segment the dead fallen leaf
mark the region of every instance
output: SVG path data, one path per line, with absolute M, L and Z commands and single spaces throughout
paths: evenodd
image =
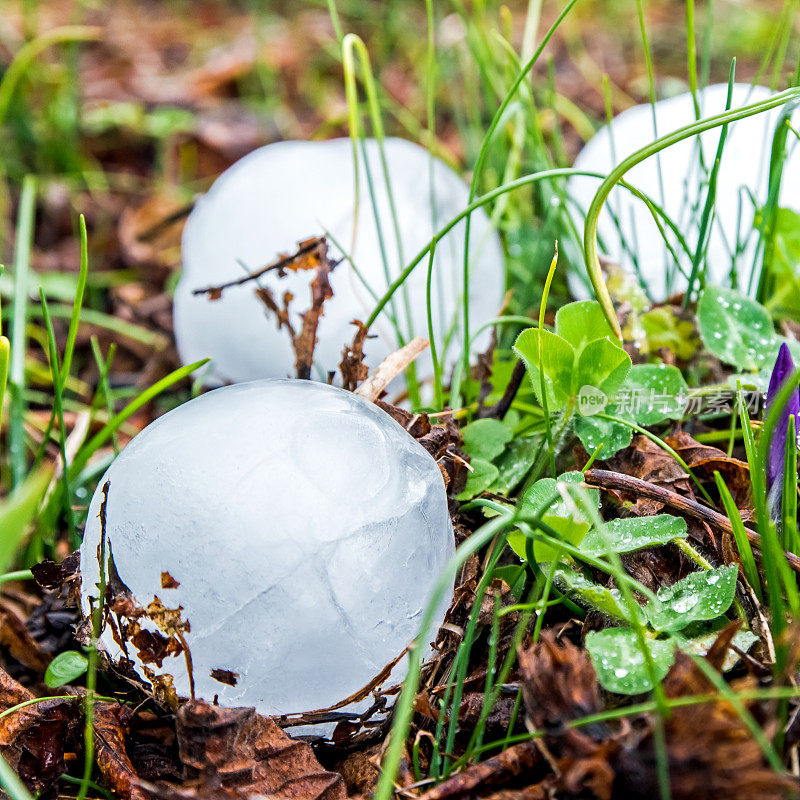
M 22 664 L 36 672 L 41 674 L 46 668 L 51 659 L 50 655 L 32 635 L 27 623 L 31 616 L 23 607 L 6 597 L 0 597 L 0 645 L 6 648 L 12 657 Z
M 422 795 L 421 800 L 450 800 L 480 797 L 493 787 L 501 786 L 523 776 L 533 784 L 544 778 L 548 770 L 547 762 L 542 758 L 535 742 L 524 742 L 508 748 L 498 755 L 478 764 L 472 766 Z M 535 793 L 533 797 L 545 797 Z
M 31 568 L 34 578 L 39 585 L 47 589 L 61 589 L 67 581 L 76 581 L 79 577 L 80 553 L 76 550 L 59 563 L 49 560 L 42 561 Z
M 95 702 L 93 720 L 95 744 L 95 760 L 106 782 L 122 800 L 147 800 L 148 794 L 139 786 L 139 778 L 128 755 L 126 747 L 126 738 L 127 726 L 131 716 L 130 710 L 119 704 L 103 702 Z
M 611 470 L 659 485 L 686 496 L 695 497 L 692 488 L 688 474 L 670 454 L 643 435 L 635 435 L 630 446 L 618 452 L 612 459 L 597 464 L 598 468 Z M 649 516 L 663 511 L 663 504 L 651 499 L 639 497 L 631 497 L 620 492 L 613 492 L 619 501 L 624 503 L 631 513 L 637 516 Z
M 349 794 L 359 794 L 365 797 L 371 796 L 375 789 L 381 772 L 375 762 L 380 746 L 375 746 L 364 752 L 357 751 L 348 755 L 337 765 L 337 769 L 342 776 Z
M 73 748 L 77 740 L 77 735 L 81 727 L 81 708 L 74 700 L 54 699 L 45 699 L 39 702 L 26 706 L 0 719 L 0 752 L 30 790 L 46 795 L 51 793 L 59 776 L 65 771 L 65 753 Z M 9 676 L 4 670 L 0 670 L 0 708 L 6 710 L 21 703 L 34 699 L 34 695 Z
M 681 431 L 671 436 L 665 438 L 665 442 L 677 452 L 692 470 L 696 477 L 713 492 L 715 483 L 714 472 L 719 471 L 745 522 L 753 518 L 752 501 L 752 488 L 748 464 L 744 461 L 730 457 L 723 451 L 718 448 L 701 444 L 688 434 Z
M 231 686 L 236 686 L 238 682 L 239 677 L 238 673 L 225 669 L 215 668 L 211 670 L 211 677 L 221 683 Z
M 522 678 L 522 689 L 528 715 L 535 729 L 552 731 L 563 729 L 567 722 L 596 713 L 602 708 L 596 675 L 586 651 L 577 647 L 568 641 L 558 644 L 552 631 L 543 631 L 538 642 L 519 654 L 519 661 Z
M 161 585 L 162 589 L 171 589 L 178 588 L 181 584 L 167 572 L 161 572 Z
M 360 382 L 364 381 L 367 377 L 369 372 L 368 367 L 363 363 L 364 355 L 363 348 L 368 335 L 368 328 L 359 320 L 353 320 L 352 324 L 358 327 L 352 343 L 345 346 L 342 352 L 342 360 L 339 366 L 342 377 L 342 387 L 349 391 L 354 391 Z
M 275 298 L 273 291 L 267 287 L 259 287 L 254 292 L 277 319 L 279 328 L 286 328 L 295 352 L 295 362 L 297 378 L 310 379 L 319 320 L 323 313 L 325 303 L 334 296 L 330 281 L 330 275 L 338 263 L 328 259 L 328 247 L 326 237 L 313 237 L 298 243 L 297 251 L 292 254 L 283 254 L 274 262 L 241 278 L 222 284 L 193 290 L 194 295 L 205 294 L 212 300 L 218 300 L 226 289 L 254 281 L 268 272 L 274 272 L 281 278 L 288 272 L 308 271 L 316 273 L 310 284 L 311 304 L 307 311 L 300 314 L 301 325 L 298 331 L 291 321 L 289 310 L 290 303 L 294 299 L 291 293 L 285 291 L 281 305 Z
M 176 266 L 180 260 L 180 238 L 184 219 L 191 207 L 173 198 L 161 195 L 153 195 L 136 208 L 126 207 L 120 218 L 118 234 L 123 257 L 126 263 L 132 266 L 154 267 L 168 269 Z
M 219 708 L 200 701 L 190 701 L 182 706 L 177 713 L 177 736 L 179 756 L 190 777 L 218 780 L 223 788 L 233 789 L 242 796 L 261 794 L 277 800 L 344 800 L 346 796 L 344 781 L 340 775 L 323 770 L 307 743 L 289 738 L 271 719 L 257 714 L 253 708 Z

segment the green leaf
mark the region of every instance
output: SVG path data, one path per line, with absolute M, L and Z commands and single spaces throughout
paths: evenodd
M 700 334 L 707 349 L 721 360 L 742 369 L 757 370 L 764 366 L 775 349 L 775 334 L 772 319 L 764 306 L 734 290 L 710 285 L 705 289 L 698 304 L 697 315 Z
M 613 421 L 592 416 L 576 416 L 573 423 L 574 430 L 587 452 L 593 453 L 601 443 L 603 447 L 600 453 L 600 458 L 605 459 L 611 457 L 620 450 L 630 444 L 632 437 L 632 428 Z M 613 410 L 613 406 L 608 409 L 610 414 Z
M 6 336 L 0 336 L 0 427 L 2 424 L 2 416 L 4 404 L 4 399 L 7 382 L 10 353 L 10 343 Z
M 506 444 L 512 439 L 512 434 L 502 422 L 496 419 L 481 419 L 469 424 L 461 431 L 464 444 L 464 449 L 471 457 L 483 459 L 490 461 L 502 453 Z
M 507 446 L 503 454 L 494 462 L 500 472 L 495 484 L 497 493 L 507 494 L 513 490 L 531 469 L 536 458 L 538 445 L 541 440 L 539 436 L 521 436 L 513 439 Z
M 87 670 L 88 660 L 83 654 L 77 651 L 65 651 L 56 656 L 47 668 L 44 676 L 45 684 L 50 688 L 57 688 L 69 683 L 79 677 Z
M 541 521 L 552 528 L 561 540 L 572 545 L 578 545 L 592 525 L 574 502 L 566 503 L 558 488 L 558 483 L 583 483 L 583 475 L 579 472 L 569 472 L 561 475 L 557 481 L 550 478 L 541 479 L 528 489 L 520 500 L 518 511 L 524 517 L 536 517 L 542 512 Z M 560 554 L 559 548 L 537 540 L 533 544 L 534 557 L 538 563 L 550 562 L 557 559 Z M 509 534 L 508 543 L 521 559 L 526 559 L 525 535 L 517 531 Z M 586 488 L 591 503 L 599 506 L 599 491 L 594 488 Z
M 11 494 L 0 506 L 0 573 L 7 571 L 24 539 L 30 524 L 34 521 L 51 479 L 53 470 L 49 467 L 42 467 L 36 472 L 31 473 L 20 487 Z
M 463 501 L 469 500 L 488 488 L 498 476 L 498 470 L 491 462 L 478 458 L 473 458 L 470 465 L 472 469 L 469 473 L 464 490 L 457 497 L 458 500 Z
M 772 313 L 781 317 L 788 317 L 800 322 L 800 214 L 787 208 L 779 208 L 776 214 L 774 230 L 774 249 L 770 275 L 773 294 L 767 301 L 767 306 Z
M 585 486 L 583 473 L 579 471 L 570 471 L 560 475 L 557 480 L 550 478 L 541 479 L 532 485 L 524 494 L 521 500 L 521 510 L 532 515 L 536 514 L 543 508 L 555 497 L 554 501 L 549 503 L 548 510 L 552 513 L 567 514 L 572 512 L 575 504 L 570 504 L 569 509 L 565 503 L 558 487 L 558 483 L 562 483 L 582 485 L 589 497 L 591 502 L 599 507 L 599 490 L 593 487 Z
M 574 599 L 581 601 L 586 605 L 598 610 L 615 619 L 632 623 L 632 612 L 625 603 L 618 589 L 604 587 L 589 580 L 575 570 L 565 568 L 557 570 L 554 575 L 554 580 L 559 588 Z M 638 604 L 634 612 L 642 622 L 644 617 Z
M 547 330 L 541 331 L 537 328 L 530 328 L 521 332 L 514 346 L 514 350 L 525 364 L 537 400 L 542 404 L 539 350 L 540 334 L 542 338 L 543 354 L 543 362 L 541 366 L 544 376 L 548 410 L 552 412 L 560 410 L 567 404 L 572 392 L 572 379 L 575 363 L 575 353 L 572 347 L 566 340 Z
M 671 351 L 680 359 L 686 361 L 692 358 L 700 346 L 700 342 L 695 333 L 694 325 L 689 321 L 679 319 L 669 307 L 661 306 L 643 313 L 641 317 L 641 324 L 646 338 L 642 348 L 642 352 L 649 353 L 657 352 L 660 348 L 665 348 Z
M 588 343 L 607 336 L 620 349 L 617 337 L 606 319 L 601 306 L 597 301 L 578 301 L 564 305 L 558 309 L 555 319 L 555 330 L 556 334 L 566 340 L 574 348 L 576 355 L 580 354 Z
M 632 367 L 614 400 L 614 405 L 626 416 L 631 416 L 639 425 L 646 426 L 655 425 L 667 419 L 678 419 L 682 416 L 688 397 L 688 386 L 680 370 L 674 366 L 663 364 L 640 364 Z
M 586 647 L 589 654 L 600 684 L 608 691 L 619 694 L 632 695 L 648 692 L 654 688 L 647 662 L 636 633 L 631 628 L 610 628 L 589 633 L 586 638 Z M 663 680 L 674 660 L 674 645 L 672 641 L 647 639 L 646 644 L 653 659 L 657 680 Z
M 624 553 L 632 552 L 646 548 L 664 545 L 678 538 L 687 538 L 687 524 L 684 518 L 663 514 L 649 517 L 636 517 L 616 519 L 606 523 L 605 537 L 596 529 L 592 529 L 581 542 L 580 550 L 594 557 L 604 556 L 608 552 L 607 543 L 615 553 Z
M 518 602 L 522 600 L 525 583 L 526 569 L 524 565 L 507 565 L 509 566 L 496 567 L 492 575 L 506 582 L 510 588 L 511 593 Z
M 574 374 L 572 387 L 572 393 L 576 394 L 585 386 L 592 387 L 601 391 L 609 398 L 614 396 L 624 381 L 631 367 L 631 360 L 629 355 L 622 349 L 607 339 L 595 339 L 584 347 L 577 361 L 577 367 Z
M 646 617 L 654 629 L 662 631 L 677 631 L 696 621 L 716 619 L 727 611 L 734 599 L 738 569 L 736 564 L 720 568 L 695 572 L 670 587 L 663 588 L 658 591 L 655 599 L 650 601 L 645 608 Z

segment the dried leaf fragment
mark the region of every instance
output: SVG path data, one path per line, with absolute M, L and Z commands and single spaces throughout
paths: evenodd
M 239 677 L 238 673 L 225 669 L 215 668 L 211 670 L 211 677 L 221 683 L 231 686 L 236 686 L 238 682 Z
M 171 576 L 169 572 L 161 572 L 161 585 L 162 589 L 172 589 L 177 588 L 181 585 L 176 579 Z
M 118 704 L 103 702 L 95 702 L 93 718 L 95 746 L 95 760 L 107 784 L 124 800 L 147 800 L 148 794 L 139 786 L 139 779 L 128 755 L 125 742 L 126 731 L 131 712 L 125 707 Z
M 0 720 L 0 752 L 30 790 L 46 795 L 50 792 L 58 778 L 65 770 L 64 753 L 73 747 L 80 725 L 80 707 L 75 701 L 60 699 L 44 699 L 40 702 L 23 707 Z M 9 676 L 4 670 L 0 670 L 0 706 L 5 710 L 21 703 L 34 699 L 34 695 Z
M 344 782 L 339 774 L 326 771 L 319 763 L 307 743 L 289 738 L 271 719 L 257 714 L 253 708 L 224 709 L 199 701 L 191 701 L 181 707 L 177 715 L 177 730 L 179 757 L 190 776 L 219 782 L 223 788 L 234 789 L 243 796 L 258 794 L 286 800 L 346 800 Z

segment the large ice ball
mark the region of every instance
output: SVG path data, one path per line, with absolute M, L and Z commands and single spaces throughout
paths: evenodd
M 254 283 L 228 289 L 218 301 L 191 294 L 193 290 L 245 276 L 245 270 L 255 270 L 296 249 L 297 241 L 328 233 L 331 257 L 349 256 L 333 272 L 331 283 L 335 296 L 325 304 L 315 352 L 315 377 L 322 379 L 340 363 L 343 346 L 353 340 L 353 319 L 365 321 L 391 282 L 444 224 L 468 207 L 468 187 L 456 172 L 417 144 L 396 138 L 384 139 L 384 153 L 389 179 L 387 184 L 377 140 L 367 140 L 358 158 L 359 200 L 357 216 L 352 143 L 348 138 L 317 142 L 288 141 L 271 144 L 254 151 L 224 172 L 193 210 L 184 229 L 182 245 L 183 272 L 174 297 L 176 343 L 184 364 L 212 356 L 211 383 L 294 376 L 294 358 L 288 335 L 254 294 Z M 459 357 L 463 279 L 464 227 L 463 220 L 437 243 L 432 280 L 433 329 L 441 360 L 450 368 Z M 505 287 L 503 256 L 498 236 L 481 208 L 472 213 L 470 241 L 470 331 L 498 315 Z M 366 341 L 366 363 L 373 368 L 398 347 L 397 328 L 407 341 L 414 335 L 428 337 L 426 288 L 428 257 L 416 268 L 372 328 L 379 338 Z M 292 294 L 293 321 L 299 329 L 299 314 L 310 306 L 309 273 L 298 272 L 282 278 L 271 272 L 260 280 L 279 300 L 287 290 Z M 433 373 L 428 353 L 418 358 L 417 369 L 422 378 Z M 490 335 L 487 329 L 474 346 L 486 349 Z
M 755 213 L 766 203 L 771 144 L 783 108 L 777 108 L 730 124 L 718 174 L 714 212 L 706 256 L 708 283 L 727 284 L 730 271 L 735 264 L 738 286 L 747 293 L 750 289 L 758 238 L 754 225 Z M 713 165 L 722 128 L 717 127 L 665 149 L 631 169 L 624 179 L 645 193 L 675 221 L 694 256 L 708 185 L 708 172 Z M 619 185 L 612 191 L 599 220 L 600 249 L 630 270 L 638 270 L 652 300 L 662 301 L 671 293 L 683 291 L 688 283 L 671 256 L 647 206 Z M 575 161 L 575 168 L 605 174 L 628 156 L 659 137 L 697 121 L 691 93 L 686 93 L 655 103 L 655 131 L 650 103 L 624 110 L 588 142 Z M 780 196 L 782 204 L 797 206 L 796 188 L 800 179 L 800 151 L 797 141 L 790 134 Z M 717 84 L 698 91 L 701 119 L 725 111 L 728 84 Z M 601 182 L 595 178 L 576 176 L 569 179 L 567 193 L 586 212 Z M 767 99 L 773 93 L 766 87 L 734 83 L 731 108 L 735 109 Z M 673 234 L 669 238 L 679 258 L 680 269 L 688 276 L 693 259 L 682 250 Z M 570 274 L 570 286 L 576 296 L 587 297 L 584 272 Z M 792 115 L 796 125 L 800 120 L 800 112 Z
M 182 635 L 190 652 L 196 696 L 228 706 L 254 706 L 264 714 L 302 712 L 331 706 L 366 685 L 416 637 L 433 587 L 455 548 L 443 479 L 433 458 L 384 411 L 354 394 L 318 382 L 264 380 L 217 389 L 169 412 L 141 432 L 114 461 L 99 486 L 110 480 L 107 509 L 107 541 L 115 572 L 148 616 L 138 621 L 145 633 L 128 637 L 124 645 L 138 673 L 156 685 L 172 677 L 178 696 L 189 696 L 190 687 L 184 652 L 171 652 Z M 81 555 L 83 613 L 99 592 L 100 488 L 91 502 Z M 114 661 L 124 655 L 117 639 L 128 618 L 112 613 L 101 640 Z M 185 621 L 190 628 L 173 636 L 172 629 Z M 167 652 L 160 666 L 151 654 Z M 180 623 L 166 610 L 180 609 Z

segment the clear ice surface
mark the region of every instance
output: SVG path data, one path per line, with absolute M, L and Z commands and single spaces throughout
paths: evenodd
M 743 242 L 753 230 L 754 207 L 747 190 L 753 193 L 759 208 L 766 202 L 772 138 L 783 107 L 730 123 L 717 180 L 715 211 L 707 253 L 709 283 L 726 283 L 738 236 Z M 699 162 L 696 143 L 699 137 L 706 168 L 713 165 L 722 128 L 718 127 L 678 143 L 641 162 L 627 173 L 624 179 L 664 208 L 686 237 L 692 256 L 697 243 L 698 229 L 707 192 L 707 182 Z M 648 207 L 620 185 L 614 188 L 599 218 L 599 234 L 606 253 L 630 270 L 634 270 L 630 251 L 638 255 L 639 266 L 651 299 L 661 301 L 668 295 L 665 263 L 673 263 Z M 587 143 L 577 158 L 574 167 L 606 175 L 622 160 L 655 139 L 650 103 L 625 109 Z M 656 102 L 655 107 L 657 136 L 662 136 L 696 121 L 692 95 L 688 93 Z M 790 134 L 781 190 L 781 204 L 798 208 L 796 188 L 800 179 L 800 145 Z M 698 91 L 702 119 L 723 112 L 726 106 L 727 84 L 717 84 Z M 571 176 L 566 192 L 585 213 L 601 183 L 595 178 Z M 731 106 L 732 110 L 767 99 L 773 93 L 765 87 L 734 83 Z M 753 232 L 737 261 L 739 287 L 747 293 L 758 236 Z M 577 297 L 589 297 L 584 273 L 569 274 L 570 288 Z M 687 276 L 691 270 L 691 259 L 671 237 Z M 688 281 L 676 271 L 671 292 L 683 291 Z M 616 216 L 629 250 L 624 249 L 612 213 Z M 795 125 L 800 121 L 800 111 L 793 114 Z
M 171 411 L 143 430 L 114 461 L 98 487 L 110 480 L 106 535 L 118 574 L 143 608 L 158 597 L 168 609 L 183 607 L 182 616 L 192 627 L 185 637 L 191 653 L 197 697 L 229 706 L 254 706 L 264 714 L 292 713 L 329 707 L 365 685 L 418 635 L 424 608 L 455 546 L 443 480 L 436 462 L 402 427 L 376 406 L 346 391 L 311 381 L 263 380 L 216 389 Z M 81 553 L 83 611 L 89 613 L 89 597 L 98 595 L 101 488 L 91 502 Z M 189 680 L 183 654 L 166 658 L 157 673 L 172 675 L 179 696 L 189 696 Z M 101 642 L 115 661 L 122 654 L 107 625 Z M 211 678 L 213 669 L 230 670 L 239 676 L 236 687 Z M 180 587 L 161 589 L 161 572 L 168 572 Z M 450 589 L 435 622 L 440 625 L 453 594 Z M 391 683 L 403 678 L 406 659 L 392 672 Z M 138 657 L 135 668 L 144 677 Z
M 318 331 L 314 377 L 322 379 L 339 365 L 343 346 L 354 338 L 353 319 L 365 321 L 390 283 L 430 240 L 433 233 L 468 206 L 468 187 L 456 172 L 423 148 L 406 140 L 387 138 L 384 145 L 400 245 L 395 228 L 377 142 L 370 138 L 358 160 L 359 202 L 357 217 L 352 144 L 349 138 L 318 142 L 292 141 L 273 143 L 252 152 L 224 172 L 197 204 L 185 226 L 182 243 L 183 272 L 174 297 L 176 341 L 184 364 L 209 356 L 214 359 L 207 380 L 210 384 L 294 376 L 294 356 L 286 329 L 281 330 L 254 293 L 254 283 L 226 290 L 219 301 L 192 295 L 192 290 L 245 276 L 245 270 L 255 270 L 296 249 L 297 241 L 328 232 L 331 257 L 350 256 L 335 269 L 331 281 L 334 297 L 326 303 Z M 463 220 L 437 244 L 432 278 L 432 305 L 435 340 L 447 368 L 458 360 L 465 227 Z M 470 239 L 470 331 L 498 315 L 505 287 L 503 255 L 499 239 L 482 208 L 472 212 Z M 428 338 L 426 290 L 428 259 L 426 255 L 371 330 L 379 338 L 366 340 L 366 363 L 373 368 L 399 345 L 388 314 L 393 313 L 406 340 L 411 333 Z M 292 293 L 293 324 L 310 305 L 309 273 L 298 272 L 282 278 L 271 272 L 259 280 L 280 299 L 286 290 Z M 426 352 L 416 361 L 420 378 L 432 374 L 430 355 Z M 475 342 L 475 352 L 484 350 L 492 333 L 487 329 Z

